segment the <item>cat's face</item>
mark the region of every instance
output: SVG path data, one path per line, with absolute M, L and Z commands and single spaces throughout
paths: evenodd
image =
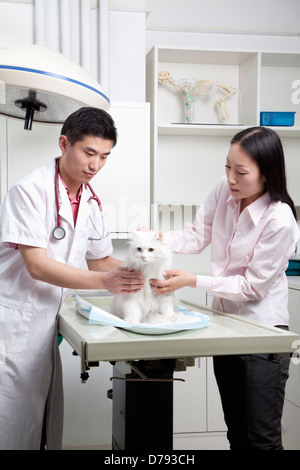
M 142 264 L 147 264 L 162 261 L 168 259 L 170 256 L 170 252 L 165 244 L 161 238 L 156 234 L 152 231 L 136 231 L 132 236 L 130 243 L 130 253 L 131 259 Z

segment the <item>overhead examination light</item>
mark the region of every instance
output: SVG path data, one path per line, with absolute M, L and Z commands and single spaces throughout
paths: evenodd
M 109 109 L 110 102 L 98 82 L 91 77 L 84 69 L 68 59 L 62 54 L 47 48 L 36 45 L 30 46 L 13 46 L 0 48 L 0 114 L 25 120 L 24 128 L 30 130 L 33 121 L 48 123 L 63 123 L 70 114 L 83 106 L 90 106 L 100 108 L 105 110 Z

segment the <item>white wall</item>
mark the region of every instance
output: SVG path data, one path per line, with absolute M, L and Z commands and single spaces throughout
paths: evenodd
M 115 101 L 145 101 L 145 12 L 110 11 L 110 36 L 109 41 L 110 55 L 110 97 Z
M 146 9 L 149 14 L 147 20 L 147 30 L 174 31 L 190 31 L 206 33 L 241 34 L 299 36 L 300 0 L 209 0 L 146 0 Z
M 229 0 L 225 1 L 219 0 L 146 0 L 146 9 L 148 13 L 146 24 L 146 52 L 154 45 L 168 46 L 166 45 L 229 49 L 237 49 L 296 50 L 300 50 L 300 0 Z

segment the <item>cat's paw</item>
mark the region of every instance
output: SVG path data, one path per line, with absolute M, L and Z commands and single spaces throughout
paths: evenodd
M 175 322 L 176 321 L 178 317 L 176 313 L 174 312 L 167 312 L 162 315 L 165 319 L 171 322 Z
M 128 322 L 129 323 L 135 324 L 139 324 L 141 320 L 140 319 L 140 315 L 136 314 L 129 314 L 124 317 L 124 321 Z

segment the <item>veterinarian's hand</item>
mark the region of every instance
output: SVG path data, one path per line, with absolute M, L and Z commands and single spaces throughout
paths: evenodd
M 120 267 L 116 269 L 107 273 L 106 274 L 106 279 L 105 284 L 108 291 L 114 294 L 122 294 L 138 292 L 144 287 L 145 281 L 142 274 L 134 271 L 132 269 L 124 267 Z
M 163 273 L 167 280 L 160 281 L 153 279 L 150 280 L 151 287 L 155 292 L 159 294 L 163 294 L 175 291 L 183 287 L 189 286 L 192 287 L 196 287 L 197 276 L 184 270 L 171 270 Z

